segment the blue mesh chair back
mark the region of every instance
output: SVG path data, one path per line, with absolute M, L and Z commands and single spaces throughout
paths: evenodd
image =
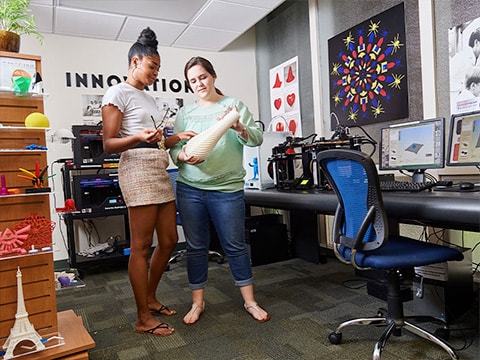
M 382 246 L 388 236 L 388 227 L 379 185 L 378 175 L 373 160 L 359 151 L 343 149 L 335 149 L 321 152 L 318 159 L 327 179 L 339 198 L 339 203 L 336 214 L 333 229 L 333 240 L 337 254 L 347 262 L 351 262 L 352 251 L 364 251 L 376 249 Z

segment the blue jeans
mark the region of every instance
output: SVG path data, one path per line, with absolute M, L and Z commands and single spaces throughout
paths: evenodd
M 253 280 L 250 258 L 244 239 L 245 203 L 243 190 L 232 193 L 227 193 L 201 190 L 182 183 L 177 183 L 177 203 L 187 244 L 187 269 L 190 288 L 194 290 L 205 288 L 207 284 L 210 236 L 210 221 L 214 224 L 221 246 L 225 252 L 236 286 L 244 286 L 252 284 Z

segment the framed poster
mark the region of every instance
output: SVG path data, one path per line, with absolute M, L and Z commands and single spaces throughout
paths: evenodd
M 339 34 L 328 40 L 330 82 L 329 86 L 330 94 L 330 111 L 337 116 L 332 116 L 331 127 L 332 131 L 337 125 L 337 117 L 340 124 L 347 126 L 372 124 L 404 118 L 408 118 L 408 95 L 404 3 L 399 4 Z
M 298 56 L 291 59 L 271 69 L 270 70 L 270 96 L 271 118 L 270 122 L 267 126 L 267 131 L 280 132 L 291 131 L 294 136 L 301 137 L 302 133 L 300 106 L 300 99 L 298 75 Z
M 101 107 L 103 95 L 81 95 L 82 108 L 83 124 L 86 125 L 97 125 L 101 124 L 102 120 L 101 111 Z
M 35 60 L 21 59 L 18 58 L 0 57 L 0 90 L 12 90 L 13 88 L 12 75 L 15 70 L 23 70 L 27 72 L 32 79 L 36 73 L 36 67 Z
M 474 111 L 478 111 L 480 107 L 480 17 L 475 19 L 450 28 L 448 33 L 450 56 L 449 60 L 450 80 L 450 106 L 452 114 L 457 114 Z

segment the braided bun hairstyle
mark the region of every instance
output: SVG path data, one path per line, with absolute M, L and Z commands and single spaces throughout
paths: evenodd
M 158 47 L 158 43 L 155 32 L 148 27 L 143 29 L 139 36 L 137 40 L 131 47 L 128 53 L 128 61 L 129 66 L 133 57 L 136 56 L 142 59 L 144 56 L 159 55 L 157 48 Z

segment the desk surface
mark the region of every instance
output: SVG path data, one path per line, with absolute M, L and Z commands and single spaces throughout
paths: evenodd
M 385 207 L 388 217 L 403 222 L 410 223 L 417 222 L 431 226 L 461 230 L 480 232 L 480 192 L 452 192 L 427 191 L 418 193 L 396 192 L 383 192 L 383 198 Z M 331 191 L 310 190 L 306 191 L 297 190 L 285 191 L 279 191 L 275 189 L 266 190 L 245 190 L 246 205 L 280 209 L 312 210 L 321 214 L 333 215 L 338 204 L 337 196 Z
M 95 343 L 94 341 L 83 325 L 82 318 L 76 315 L 73 310 L 69 310 L 57 313 L 58 321 L 58 332 L 64 339 L 64 345 L 59 346 L 36 352 L 20 356 L 18 358 L 24 360 L 57 359 L 68 360 L 84 360 L 88 359 L 88 350 L 95 347 Z

